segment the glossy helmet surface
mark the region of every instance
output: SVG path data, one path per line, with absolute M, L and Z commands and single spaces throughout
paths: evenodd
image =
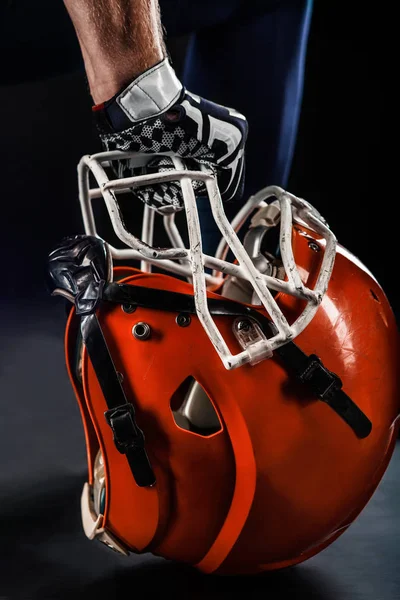
M 307 202 L 273 186 L 250 198 L 231 225 L 226 219 L 215 180 L 208 172 L 191 173 L 176 159 L 176 172 L 109 181 L 106 162 L 123 157 L 117 152 L 82 158 L 79 170 L 80 196 L 86 235 L 67 239 L 49 256 L 53 290 L 75 302 L 67 323 L 65 346 L 68 371 L 80 407 L 86 436 L 89 478 L 81 496 L 84 532 L 120 552 L 148 552 L 190 564 L 207 573 L 252 573 L 294 565 L 318 553 L 346 530 L 366 504 L 382 478 L 395 446 L 400 408 L 398 373 L 399 345 L 397 324 L 386 296 L 374 277 L 351 253 L 339 245 L 323 218 Z M 190 244 L 186 249 L 172 215 L 162 216 L 172 247 L 163 250 L 152 245 L 154 214 L 145 209 L 141 240 L 124 226 L 117 196 L 134 187 L 165 178 L 181 181 Z M 191 180 L 203 176 L 222 239 L 215 258 L 202 254 L 201 234 Z M 115 232 L 126 246 L 121 250 L 99 238 L 90 202 L 97 197 L 104 198 Z M 253 217 L 242 244 L 235 233 Z M 122 264 L 131 258 L 140 260 L 140 269 Z M 89 190 L 89 172 L 93 174 L 98 187 Z M 152 264 L 174 274 L 152 273 Z

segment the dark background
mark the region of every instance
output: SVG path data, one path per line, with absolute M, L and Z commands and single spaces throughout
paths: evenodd
M 48 297 L 44 283 L 47 252 L 66 234 L 82 231 L 75 172 L 80 155 L 100 149 L 89 115 L 91 103 L 72 26 L 60 0 L 3 1 L 0 10 L 1 77 L 0 82 L 1 245 L 3 274 L 0 302 L 0 387 L 1 393 L 0 448 L 0 599 L 118 598 L 124 595 L 144 597 L 206 598 L 258 597 L 262 596 L 325 600 L 394 600 L 400 596 L 399 549 L 400 520 L 398 507 L 400 458 L 397 450 L 382 484 L 356 523 L 331 547 L 302 566 L 258 578 L 223 579 L 201 576 L 188 569 L 149 556 L 121 559 L 99 544 L 87 542 L 80 525 L 79 498 L 86 471 L 84 443 L 79 413 L 63 365 L 63 338 L 64 316 L 62 304 Z M 308 51 L 305 88 L 298 140 L 288 189 L 314 203 L 328 219 L 340 242 L 363 260 L 381 282 L 396 312 L 399 306 L 394 287 L 396 224 L 384 212 L 385 157 L 382 131 L 382 59 L 379 42 L 384 30 L 364 3 L 316 0 Z M 171 39 L 169 45 L 179 72 L 185 39 Z
M 384 67 L 382 39 L 386 25 L 375 11 L 362 10 L 364 3 L 357 1 L 351 3 L 315 0 L 308 51 L 304 95 L 298 138 L 288 189 L 315 204 L 327 219 L 340 242 L 364 261 L 380 282 L 396 311 L 397 305 L 393 273 L 396 235 L 393 220 L 383 207 L 394 201 L 387 195 L 386 150 L 391 147 L 383 143 L 382 120 L 387 107 L 383 77 Z M 44 264 L 47 251 L 63 234 L 82 230 L 76 194 L 75 168 L 80 156 L 100 148 L 91 120 L 91 104 L 74 30 L 61 0 L 5 0 L 0 9 L 0 42 L 3 46 L 0 77 L 1 140 L 0 155 L 6 180 L 3 194 L 13 201 L 3 214 L 9 234 L 3 231 L 4 250 L 20 263 L 22 259 L 31 284 L 41 286 L 40 269 Z M 173 38 L 168 42 L 178 73 L 186 40 Z M 21 238 L 32 247 L 28 257 L 21 246 Z M 13 278 L 13 287 L 20 281 L 19 274 Z

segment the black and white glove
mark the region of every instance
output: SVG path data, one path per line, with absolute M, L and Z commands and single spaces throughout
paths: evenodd
M 93 108 L 100 137 L 105 150 L 131 151 L 150 155 L 144 167 L 136 168 L 134 159 L 118 161 L 117 172 L 118 177 L 128 177 L 140 173 L 157 172 L 175 169 L 170 156 L 177 156 L 183 159 L 187 168 L 191 170 L 199 170 L 201 164 L 216 175 L 222 199 L 226 201 L 240 198 L 243 193 L 244 179 L 244 152 L 248 129 L 246 118 L 233 109 L 216 104 L 193 94 L 183 88 L 166 58 L 136 79 L 126 88 L 109 101 Z M 183 209 L 183 200 L 179 182 L 173 181 L 135 189 L 135 195 L 158 212 L 165 213 Z M 203 194 L 205 190 L 204 182 L 192 181 L 196 194 Z M 150 157 L 161 152 L 164 156 Z

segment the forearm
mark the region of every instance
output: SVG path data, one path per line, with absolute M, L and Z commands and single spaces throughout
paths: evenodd
M 110 98 L 142 72 L 161 61 L 166 54 L 160 19 L 158 0 L 63 0 L 73 22 L 81 48 L 91 94 L 95 103 L 100 103 Z

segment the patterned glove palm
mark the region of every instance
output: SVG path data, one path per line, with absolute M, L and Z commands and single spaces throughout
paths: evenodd
M 167 181 L 150 186 L 145 186 L 138 188 L 132 189 L 133 195 L 152 208 L 161 214 L 167 214 L 179 211 L 183 209 L 183 198 L 179 181 Z M 151 158 L 148 163 L 141 167 L 136 167 L 128 160 L 119 162 L 116 166 L 115 171 L 118 177 L 129 177 L 135 175 L 140 175 L 170 172 L 176 170 L 172 159 L 168 156 Z M 192 186 L 195 193 L 200 195 L 205 193 L 205 186 L 203 182 L 198 180 L 192 180 Z M 199 163 L 190 158 L 185 161 L 185 167 L 189 170 L 194 171 L 199 170 Z M 216 174 L 215 168 L 210 163 L 207 168 L 211 173 Z
M 145 173 L 173 170 L 174 166 L 169 156 L 175 155 L 183 159 L 188 169 L 199 170 L 201 164 L 216 175 L 222 199 L 226 201 L 239 198 L 243 194 L 244 176 L 244 150 L 247 137 L 248 127 L 245 117 L 234 110 L 214 103 L 192 94 L 183 88 L 176 78 L 168 82 L 168 77 L 175 77 L 169 65 L 164 61 L 136 80 L 118 96 L 96 109 L 97 125 L 104 150 L 131 151 L 150 155 L 145 167 L 135 168 L 135 160 L 118 161 L 117 176 L 124 177 Z M 167 182 L 157 185 L 135 189 L 134 194 L 144 202 L 162 214 L 183 209 L 183 200 L 179 182 Z M 169 85 L 170 89 L 160 91 L 154 84 L 154 76 L 162 76 Z M 205 190 L 204 182 L 192 181 L 196 194 L 203 194 Z M 157 101 L 157 108 L 167 105 L 162 111 L 152 108 Z M 160 157 L 150 157 L 159 153 L 167 155 Z M 150 95 L 152 104 L 147 100 Z

